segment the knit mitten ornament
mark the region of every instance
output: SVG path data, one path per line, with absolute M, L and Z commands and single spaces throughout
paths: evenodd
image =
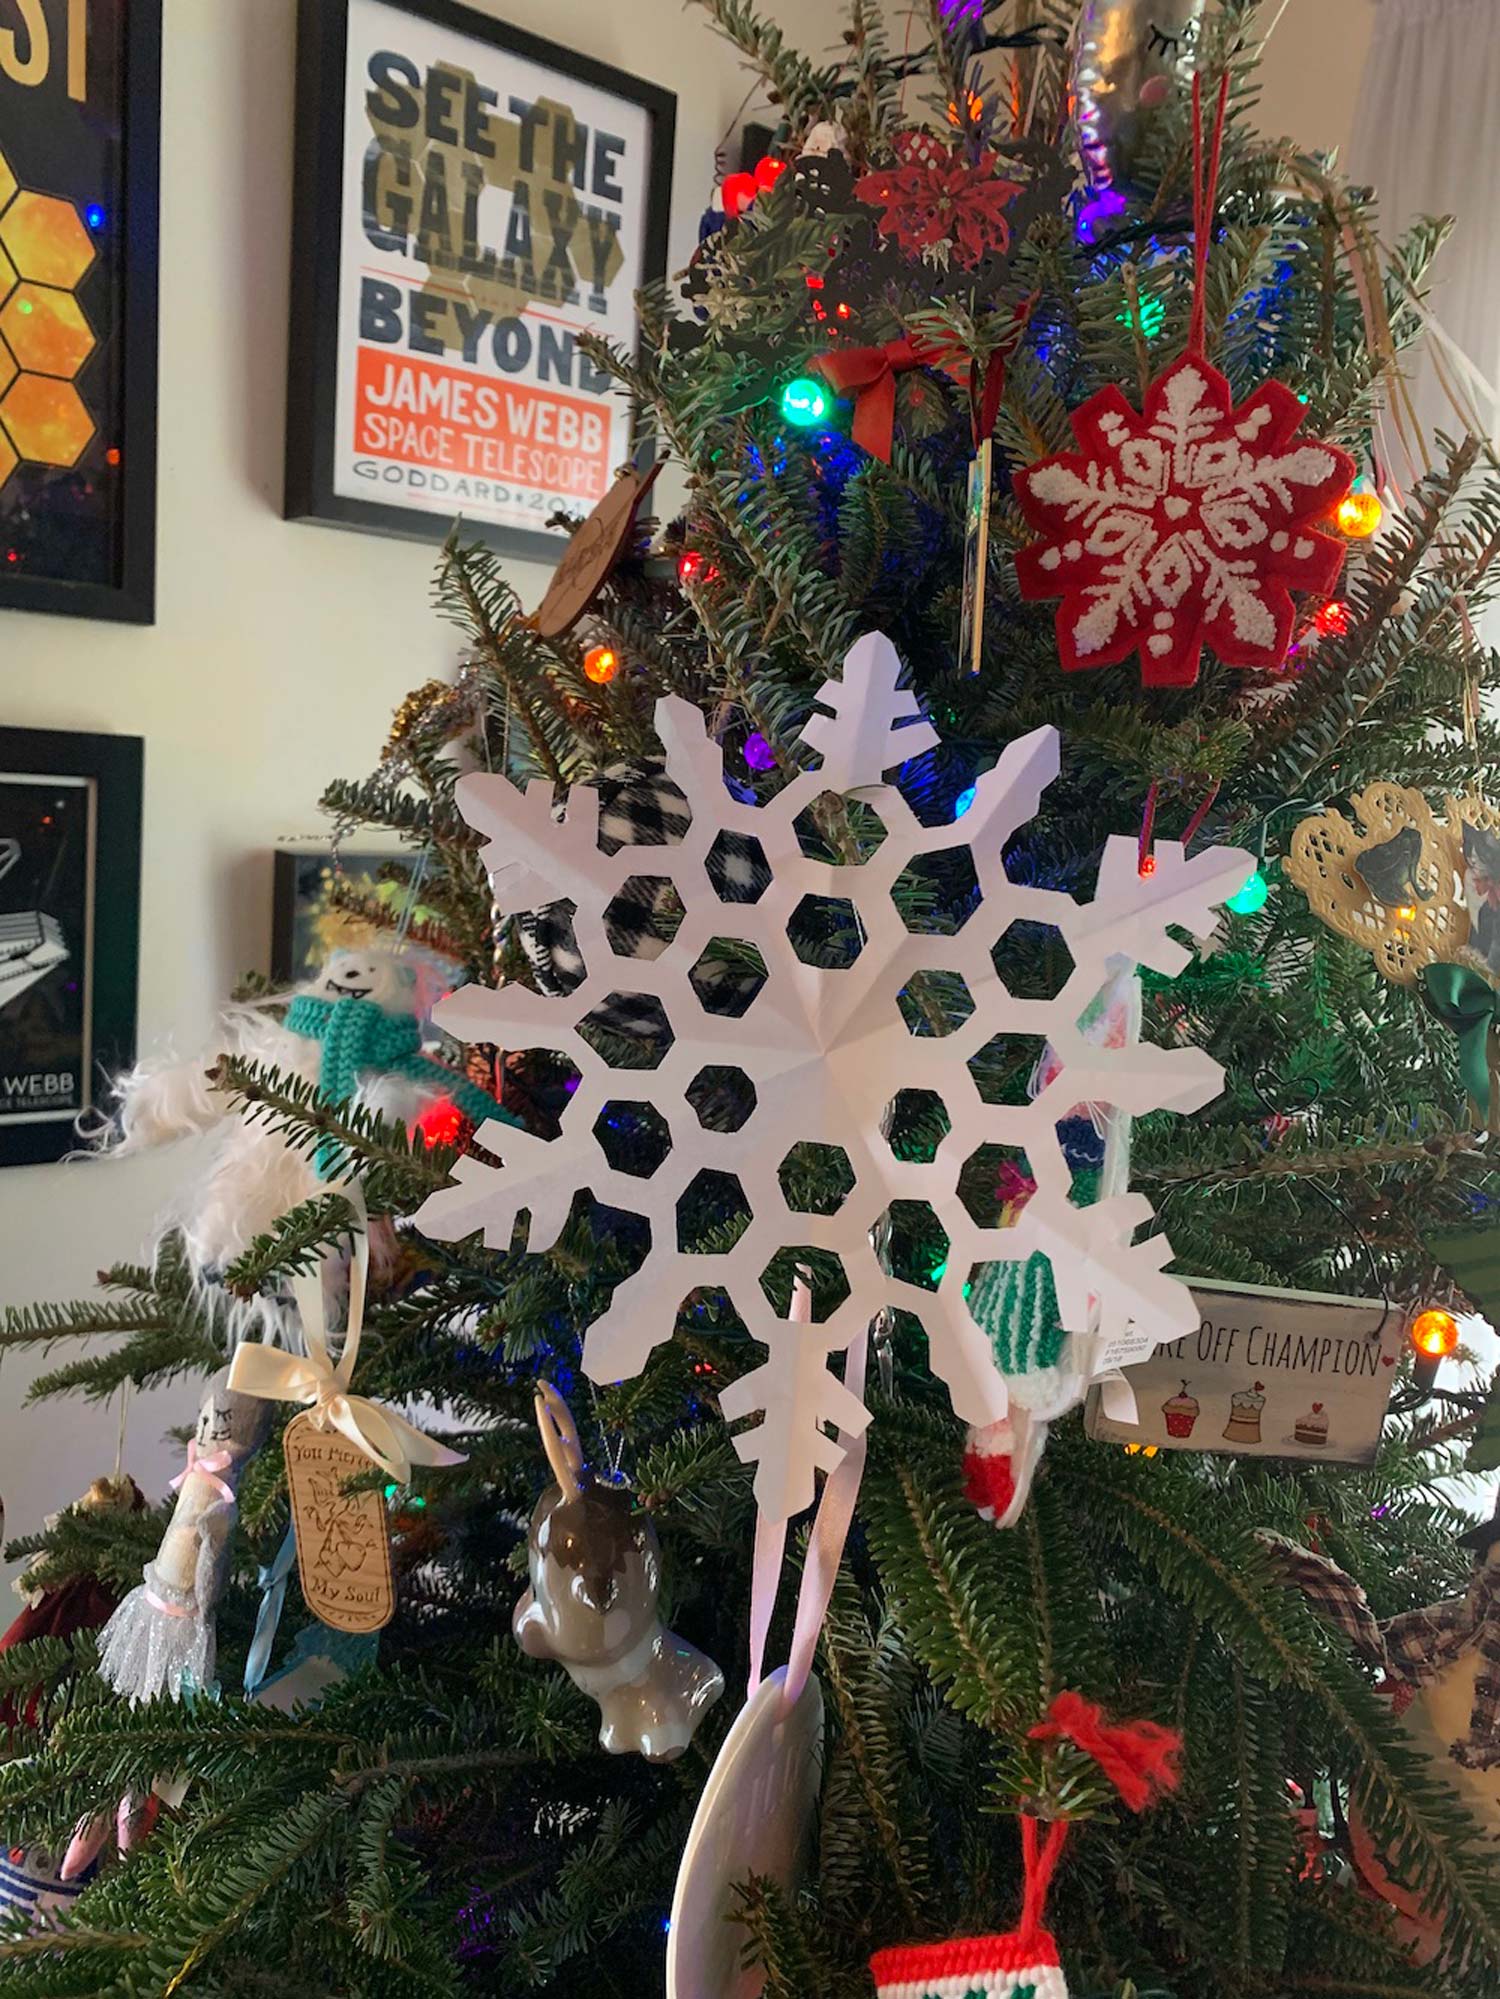
M 1048 1890 L 1070 1831 L 1067 1820 L 1052 1821 L 1044 1833 L 1038 1818 L 1023 1812 L 1020 1823 L 1025 1884 L 1021 1920 L 1014 1930 L 1002 1934 L 883 1949 L 869 1963 L 879 1999 L 1069 1999 L 1056 1942 L 1044 1923 Z M 1148 1722 L 1114 1724 L 1081 1695 L 1071 1692 L 1059 1695 L 1031 1738 L 1044 1741 L 1067 1740 L 1095 1759 L 1130 1809 L 1140 1812 L 1160 1790 L 1173 1788 L 1178 1780 L 1174 1759 L 1181 1742 L 1172 1732 Z

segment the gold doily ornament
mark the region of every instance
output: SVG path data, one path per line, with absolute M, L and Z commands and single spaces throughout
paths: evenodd
M 1476 1128 L 1500 1131 L 1500 810 L 1474 795 L 1445 798 L 1445 818 L 1437 818 L 1420 791 L 1383 782 L 1370 785 L 1352 800 L 1357 824 L 1334 810 L 1306 819 L 1295 830 L 1284 870 L 1327 926 L 1368 950 L 1384 977 L 1415 992 L 1429 1011 L 1455 1034 L 1461 1071 L 1473 1108 Z
M 1353 797 L 1354 824 L 1336 809 L 1304 819 L 1295 829 L 1283 872 L 1303 891 L 1316 914 L 1331 928 L 1368 951 L 1384 977 L 1404 987 L 1416 986 L 1426 965 L 1457 961 L 1469 940 L 1471 924 L 1463 887 L 1463 841 L 1459 815 L 1479 812 L 1487 829 L 1500 824 L 1492 809 L 1474 800 L 1448 800 L 1450 821 L 1439 820 L 1419 790 L 1379 781 Z

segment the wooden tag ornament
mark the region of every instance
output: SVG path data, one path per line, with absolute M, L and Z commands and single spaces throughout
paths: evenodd
M 529 621 L 541 638 L 551 641 L 563 637 L 592 605 L 627 548 L 637 515 L 664 462 L 658 459 L 642 473 L 632 468 L 622 472 L 582 524 L 573 533 L 537 611 Z
M 308 1608 L 325 1624 L 344 1633 L 363 1634 L 383 1628 L 394 1616 L 395 1598 L 384 1495 L 377 1489 L 348 1490 L 351 1481 L 371 1470 L 371 1459 L 337 1431 L 319 1428 L 312 1410 L 295 1417 L 285 1432 L 284 1453 L 302 1591 Z

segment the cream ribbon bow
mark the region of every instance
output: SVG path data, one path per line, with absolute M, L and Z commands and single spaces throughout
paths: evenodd
M 306 1352 L 301 1356 L 255 1341 L 240 1342 L 233 1357 L 228 1384 L 233 1391 L 275 1401 L 293 1401 L 308 1405 L 317 1428 L 337 1430 L 399 1484 L 406 1484 L 412 1464 L 451 1466 L 464 1462 L 463 1456 L 427 1436 L 395 1410 L 350 1392 L 361 1340 L 368 1271 L 367 1219 L 362 1191 L 353 1182 L 338 1190 L 355 1211 L 354 1252 L 350 1265 L 347 1328 L 337 1363 L 330 1356 L 320 1273 L 294 1280 L 293 1289 L 300 1313 Z

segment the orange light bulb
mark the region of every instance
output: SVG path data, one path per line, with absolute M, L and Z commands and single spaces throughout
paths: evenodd
M 1452 1313 L 1442 1308 L 1430 1307 L 1421 1312 L 1410 1322 L 1409 1337 L 1413 1348 L 1420 1354 L 1430 1359 L 1443 1359 L 1452 1355 L 1458 1346 L 1459 1330 L 1457 1321 Z
M 1338 506 L 1335 519 L 1340 532 L 1350 539 L 1365 539 L 1374 535 L 1380 527 L 1384 510 L 1379 496 L 1373 492 L 1364 491 L 1350 493 Z
M 601 685 L 606 684 L 614 678 L 618 670 L 618 660 L 614 651 L 608 646 L 595 646 L 584 655 L 583 665 L 586 676 L 593 682 Z

